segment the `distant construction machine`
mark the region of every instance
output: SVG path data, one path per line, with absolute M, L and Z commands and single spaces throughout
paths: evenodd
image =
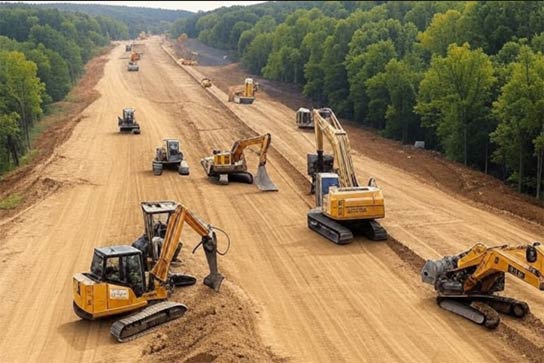
M 211 87 L 212 85 L 212 81 L 208 78 L 203 78 L 201 81 L 201 83 L 202 87 L 207 88 Z
M 132 50 L 132 45 L 130 44 L 126 44 L 125 47 L 125 51 L 128 52 Z
M 306 108 L 300 108 L 296 111 L 296 123 L 299 128 L 314 128 L 314 123 L 312 111 Z M 318 110 L 318 111 L 323 118 L 327 118 L 331 116 L 329 112 L 331 110 L 327 108 L 322 108 Z
M 421 271 L 422 282 L 433 285 L 438 294 L 437 301 L 440 307 L 490 329 L 496 328 L 500 322 L 499 312 L 517 318 L 523 318 L 529 311 L 529 307 L 526 302 L 503 296 L 495 295 L 496 292 L 503 291 L 505 286 L 505 273 L 509 273 L 519 279 L 540 290 L 544 290 L 544 249 L 539 242 L 528 245 L 510 247 L 506 245 L 494 247 L 487 247 L 480 243 L 457 255 L 445 257 L 439 260 L 428 260 Z
M 129 72 L 134 71 L 139 71 L 139 66 L 137 62 L 130 61 L 127 66 L 127 69 Z
M 219 183 L 225 185 L 229 183 L 229 180 L 243 182 L 250 184 L 254 181 L 258 188 L 264 191 L 278 191 L 277 187 L 271 180 L 266 170 L 267 152 L 271 142 L 271 135 L 269 133 L 255 137 L 236 141 L 233 145 L 230 151 L 213 150 L 213 155 L 205 158 L 201 159 L 201 163 L 208 177 L 214 177 L 219 179 Z M 244 150 L 250 145 L 260 145 L 259 159 L 259 163 L 256 176 L 254 180 L 253 175 L 247 171 L 247 164 L 244 155 Z
M 141 59 L 141 54 L 139 52 L 133 51 L 132 52 L 130 57 L 130 61 L 133 62 L 135 62 Z
M 331 109 L 313 109 L 313 117 L 316 141 L 317 154 L 307 154 L 308 173 L 312 179 L 312 192 L 315 192 L 316 208 L 310 210 L 307 215 L 308 221 L 308 227 L 337 244 L 347 244 L 353 239 L 353 232 L 361 233 L 371 240 L 387 240 L 387 234 L 385 230 L 376 220 L 385 216 L 384 198 L 381 190 L 377 187 L 374 178 L 370 179 L 367 186 L 360 186 L 357 179 L 351 156 L 351 151 L 348 136 Z M 324 136 L 329 140 L 333 150 L 333 155 L 324 154 Z M 333 168 L 335 162 L 338 168 Z
M 176 139 L 163 139 L 164 145 L 157 148 L 156 149 L 155 157 L 152 162 L 152 168 L 154 175 L 158 176 L 162 174 L 163 169 L 176 169 L 180 175 L 190 175 L 188 163 L 184 159 L 184 155 L 180 148 L 180 141 Z
M 256 84 L 252 78 L 246 78 L 244 84 L 244 85 L 229 87 L 228 92 L 228 101 L 241 104 L 252 104 L 255 99 L 255 92 L 257 92 Z
M 80 318 L 90 320 L 134 312 L 134 313 L 114 322 L 111 327 L 111 334 L 120 342 L 131 340 L 148 332 L 152 328 L 180 317 L 186 312 L 187 307 L 180 303 L 166 301 L 173 287 L 169 270 L 174 255 L 185 223 L 186 223 L 202 238 L 198 246 L 203 246 L 210 272 L 204 280 L 206 286 L 218 291 L 223 279 L 217 268 L 217 243 L 214 227 L 202 221 L 192 212 L 182 205 L 178 205 L 174 213 L 170 216 L 160 256 L 150 272 L 146 272 L 141 251 L 129 245 L 95 248 L 94 254 L 89 272 L 74 274 L 73 279 L 73 310 Z
M 140 129 L 140 125 L 136 122 L 134 114 L 135 114 L 135 109 L 131 108 L 124 108 L 122 118 L 118 116 L 118 126 L 120 132 L 129 132 L 133 134 L 140 134 L 141 130 Z

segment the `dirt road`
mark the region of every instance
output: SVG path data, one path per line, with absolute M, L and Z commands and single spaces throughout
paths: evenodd
M 275 102 L 256 102 L 253 106 L 227 105 L 234 115 L 173 62 L 160 47 L 157 37 L 146 41 L 139 72 L 126 72 L 126 54 L 121 46 L 113 50 L 97 89 L 102 96 L 83 112 L 82 119 L 67 142 L 57 150 L 53 161 L 40 172 L 60 186 L 59 190 L 18 217 L 0 225 L 0 327 L 0 361 L 113 361 L 158 360 L 162 355 L 142 354 L 142 350 L 155 339 L 152 335 L 120 346 L 109 337 L 109 322 L 81 322 L 71 311 L 71 275 L 87 269 L 94 246 L 129 243 L 143 231 L 138 205 L 141 200 L 158 199 L 180 200 L 208 221 L 227 230 L 233 242 L 229 255 L 219 261 L 226 278 L 225 299 L 210 293 L 199 284 L 175 295 L 175 299 L 188 302 L 190 310 L 179 322 L 199 326 L 199 304 L 221 310 L 225 305 L 246 301 L 238 307 L 250 321 L 218 338 L 235 354 L 216 361 L 249 361 L 276 360 L 271 354 L 252 356 L 246 350 L 258 352 L 269 345 L 275 356 L 285 357 L 294 362 L 458 361 L 519 362 L 521 353 L 505 342 L 511 330 L 489 332 L 437 309 L 432 291 L 422 286 L 412 266 L 402 260 L 386 243 L 373 243 L 360 239 L 345 247 L 334 246 L 306 228 L 306 213 L 310 200 L 298 173 L 305 171 L 305 153 L 312 150 L 312 135 L 294 129 L 291 114 Z M 356 154 L 354 163 L 365 179 L 371 169 L 386 193 L 388 217 L 383 223 L 392 235 L 426 258 L 457 251 L 480 239 L 487 242 L 531 240 L 541 229 L 485 212 L 442 192 L 401 171 Z M 251 135 L 251 130 L 272 132 L 274 149 L 267 165 L 270 176 L 280 189 L 277 193 L 260 193 L 254 185 L 234 184 L 224 187 L 209 182 L 197 161 L 215 148 L 228 148 L 235 139 Z M 152 175 L 150 162 L 155 148 L 163 137 L 179 137 L 191 169 L 189 178 L 166 172 L 160 178 Z M 196 340 L 174 360 L 211 361 L 220 355 L 203 354 L 214 349 L 213 341 L 203 343 L 190 333 L 175 338 Z M 142 135 L 118 135 L 115 117 L 127 106 L 136 107 L 136 116 L 142 127 Z M 188 252 L 198 240 L 190 232 L 185 239 L 185 267 L 202 279 L 205 273 L 203 253 L 191 257 Z M 529 301 L 537 317 L 544 317 L 544 308 L 539 293 L 513 282 L 508 290 Z M 240 318 L 227 310 L 225 314 L 212 314 L 217 321 L 236 323 Z M 511 326 L 540 343 L 541 339 L 523 325 L 509 322 Z M 249 163 L 256 166 L 256 155 L 249 152 Z M 211 89 L 218 97 L 226 97 L 219 89 Z

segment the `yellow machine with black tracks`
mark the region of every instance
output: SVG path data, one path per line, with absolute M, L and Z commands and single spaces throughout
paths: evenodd
M 138 311 L 114 322 L 111 328 L 111 334 L 120 342 L 128 341 L 148 332 L 152 328 L 182 316 L 188 308 L 184 304 L 166 301 L 176 282 L 176 276 L 168 271 L 177 249 L 185 222 L 201 237 L 201 241 L 211 273 L 203 280 L 205 285 L 217 291 L 219 290 L 223 277 L 217 270 L 217 243 L 214 227 L 204 222 L 182 205 L 178 205 L 169 218 L 165 236 L 159 257 L 151 271 L 146 272 L 144 257 L 141 250 L 127 245 L 95 248 L 94 254 L 89 272 L 74 274 L 73 279 L 73 311 L 81 318 L 91 320 Z

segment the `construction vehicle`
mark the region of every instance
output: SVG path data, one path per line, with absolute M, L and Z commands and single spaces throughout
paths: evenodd
M 133 62 L 135 62 L 139 60 L 140 60 L 141 56 L 139 52 L 133 51 L 132 52 L 130 57 L 130 61 Z
M 306 108 L 300 107 L 296 112 L 296 123 L 299 128 L 314 128 L 314 123 L 312 111 Z M 330 117 L 329 110 L 331 109 L 326 108 L 322 108 L 318 110 L 318 111 L 323 118 L 327 118 Z
M 370 179 L 367 186 L 360 186 L 355 171 L 351 157 L 351 151 L 348 136 L 331 109 L 327 108 L 312 111 L 316 141 L 317 154 L 307 154 L 308 173 L 312 179 L 312 192 L 315 192 L 316 208 L 311 209 L 307 215 L 308 227 L 335 243 L 340 244 L 347 244 L 354 238 L 354 233 L 361 233 L 371 240 L 387 240 L 387 234 L 385 230 L 376 220 L 385 216 L 384 198 L 381 189 L 377 187 L 374 178 Z M 323 142 L 325 136 L 333 148 L 333 155 L 325 154 Z M 337 168 L 333 168 L 336 162 Z
M 225 185 L 232 181 L 244 182 L 250 184 L 254 181 L 259 189 L 265 191 L 278 191 L 277 187 L 271 180 L 266 171 L 267 152 L 271 142 L 271 135 L 269 133 L 255 137 L 236 141 L 233 145 L 230 151 L 213 150 L 213 155 L 205 158 L 201 159 L 201 163 L 208 177 L 218 178 L 220 184 Z M 259 162 L 255 180 L 251 173 L 247 171 L 247 165 L 243 150 L 252 145 L 260 145 Z
M 246 78 L 244 84 L 245 85 L 229 87 L 228 92 L 228 102 L 232 102 L 242 104 L 252 104 L 255 99 L 255 93 L 257 90 L 254 82 L 252 78 Z
M 201 83 L 202 87 L 207 88 L 211 87 L 212 85 L 212 81 L 208 78 L 203 78 L 201 81 Z
M 118 126 L 120 132 L 130 132 L 133 134 L 140 134 L 141 130 L 140 129 L 140 125 L 136 122 L 134 114 L 136 109 L 130 108 L 123 109 L 123 114 L 122 118 L 118 116 Z
M 189 175 L 189 167 L 180 148 L 180 141 L 176 139 L 163 139 L 164 145 L 157 148 L 156 149 L 155 157 L 152 162 L 152 168 L 154 175 L 158 176 L 162 174 L 163 169 L 177 169 L 180 175 Z
M 126 44 L 125 47 L 125 51 L 128 52 L 132 50 L 132 45 L 130 44 Z
M 130 72 L 131 71 L 139 71 L 139 67 L 138 63 L 130 61 L 127 66 L 127 70 Z
M 427 260 L 421 272 L 422 281 L 429 284 L 433 285 L 438 294 L 437 301 L 440 307 L 490 329 L 496 328 L 500 322 L 499 313 L 505 314 L 518 318 L 523 318 L 529 311 L 529 307 L 526 302 L 503 296 L 495 295 L 496 292 L 503 291 L 505 286 L 505 273 L 509 273 L 523 281 L 539 289 L 544 291 L 544 248 L 537 242 L 532 244 L 512 247 L 505 245 L 487 248 L 483 243 L 478 243 L 470 249 L 457 255 L 445 257 L 439 260 Z
M 214 227 L 201 221 L 197 216 L 182 205 L 178 205 L 169 220 L 163 245 L 160 256 L 150 272 L 145 272 L 141 251 L 131 246 L 95 247 L 90 271 L 73 275 L 73 310 L 80 318 L 90 320 L 128 313 L 132 314 L 114 322 L 111 327 L 111 334 L 120 342 L 131 340 L 146 333 L 156 326 L 181 317 L 188 308 L 180 303 L 166 301 L 173 288 L 169 269 L 185 223 L 202 237 L 197 249 L 201 244 L 205 252 L 210 272 L 203 281 L 206 286 L 218 291 L 223 279 L 217 268 L 217 242 Z
M 167 226 L 171 216 L 175 211 L 179 204 L 174 201 L 145 201 L 141 203 L 141 209 L 143 214 L 144 224 L 144 233 L 137 240 L 132 243 L 132 246 L 140 250 L 142 253 L 145 271 L 149 271 L 159 258 L 161 251 L 163 239 L 165 238 Z M 172 261 L 176 262 L 182 246 L 180 242 Z
M 314 128 L 312 113 L 310 109 L 300 107 L 296 112 L 296 123 L 299 129 L 300 128 Z
M 198 60 L 197 62 L 198 54 L 198 53 L 193 51 L 191 52 L 190 53 L 190 58 L 180 58 L 179 61 L 182 65 L 186 65 L 191 66 L 198 65 Z

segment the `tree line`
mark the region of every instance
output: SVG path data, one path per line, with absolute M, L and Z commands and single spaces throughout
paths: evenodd
M 194 14 L 188 11 L 153 8 L 148 8 L 129 6 L 122 6 L 98 4 L 53 3 L 43 3 L 34 5 L 41 8 L 54 8 L 62 11 L 81 12 L 95 17 L 102 16 L 117 20 L 123 23 L 127 26 L 128 34 L 128 38 L 133 39 L 137 38 L 141 32 L 156 34 L 161 34 L 168 31 L 173 22 L 181 18 Z
M 382 135 L 407 143 L 422 139 L 428 148 L 440 151 L 450 159 L 489 173 L 516 187 L 518 191 L 532 194 L 541 199 L 544 149 L 544 2 L 534 1 L 419 1 L 311 2 L 264 3 L 252 6 L 223 8 L 176 21 L 169 32 L 175 37 L 185 33 L 211 46 L 233 51 L 247 70 L 269 79 L 298 84 L 317 106 L 330 106 L 341 116 L 378 130 Z
M 108 44 L 113 39 L 122 39 L 128 36 L 126 25 L 105 16 L 92 17 L 81 13 L 71 13 L 20 5 L 1 4 L 0 9 L 0 173 L 20 164 L 22 155 L 31 149 L 31 131 L 50 104 L 63 99 L 77 80 L 84 73 L 84 65 L 102 47 Z

